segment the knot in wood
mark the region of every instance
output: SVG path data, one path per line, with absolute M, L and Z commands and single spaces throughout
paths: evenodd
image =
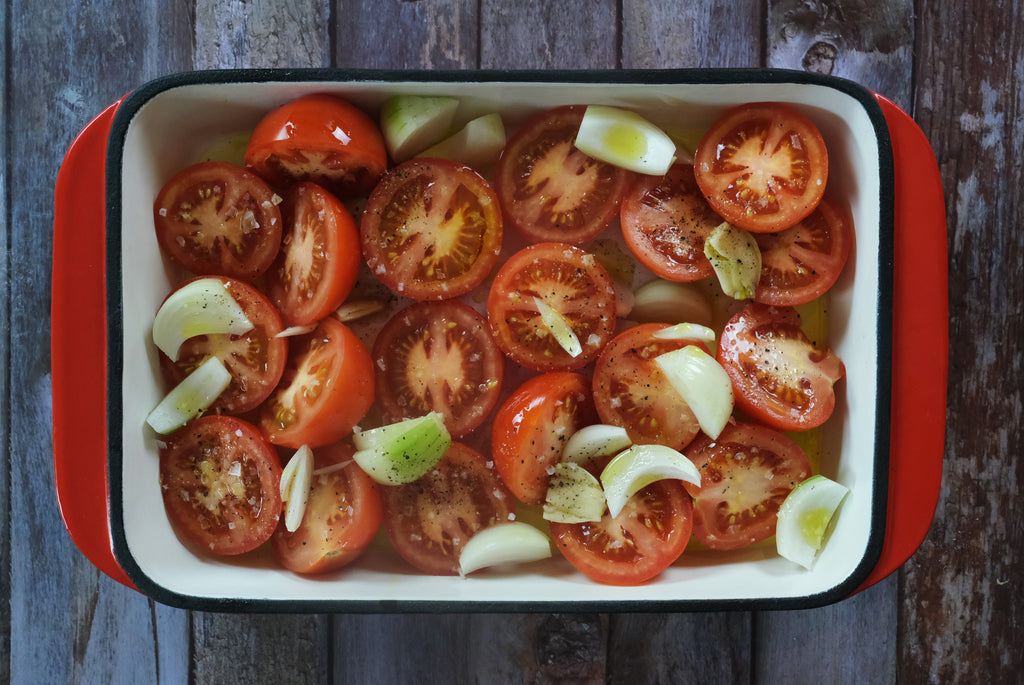
M 802 60 L 802 67 L 807 71 L 827 75 L 832 73 L 834 66 L 835 60 L 838 54 L 838 49 L 833 45 L 824 41 L 818 41 L 809 47 Z

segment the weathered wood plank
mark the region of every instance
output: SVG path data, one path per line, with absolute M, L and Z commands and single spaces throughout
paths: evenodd
M 482 0 L 480 12 L 480 67 L 486 68 L 537 69 L 610 69 L 620 65 L 617 45 L 619 20 L 616 2 L 609 0 L 590 0 L 584 5 L 571 2 L 545 2 L 538 0 L 507 2 L 503 0 Z
M 55 505 L 51 447 L 48 326 L 50 267 L 49 234 L 52 223 L 52 191 L 59 163 L 74 136 L 97 112 L 150 76 L 157 63 L 145 55 L 158 54 L 160 68 L 171 69 L 188 66 L 172 40 L 180 26 L 173 12 L 156 1 L 131 5 L 97 2 L 68 6 L 58 3 L 9 3 L 5 15 L 10 22 L 9 54 L 16 55 L 5 72 L 5 93 L 14 112 L 4 175 L 8 198 L 10 272 L 4 276 L 9 287 L 10 385 L 5 390 L 5 418 L 9 415 L 10 493 L 10 545 L 3 557 L 10 562 L 9 602 L 10 650 L 4 682 L 55 682 L 132 680 L 152 683 L 158 667 L 148 600 L 104 577 L 77 552 L 63 528 Z
M 479 49 L 477 3 L 460 0 L 383 0 L 376 2 L 353 0 L 338 0 L 333 18 L 335 35 L 334 64 L 340 67 L 409 69 L 463 69 L 477 66 Z
M 901 682 L 1019 682 L 1024 665 L 1019 628 L 1024 624 L 1024 530 L 1019 499 L 1024 478 L 1024 434 L 1020 342 L 1024 337 L 1024 276 L 1020 266 L 1024 257 L 1024 155 L 1020 142 L 1024 137 L 1024 8 L 1019 1 L 920 4 L 917 71 L 914 115 L 933 145 L 943 179 L 948 225 L 951 356 L 949 369 L 946 453 L 942 490 L 935 522 L 922 548 L 905 567 L 901 609 L 903 618 L 899 673 Z
M 3 600 L 0 606 L 0 682 L 11 682 L 11 606 L 8 600 L 11 596 L 11 564 L 4 563 L 0 571 L 0 596 Z M 10 468 L 0 469 L 0 559 L 11 559 Z M 6 180 L 9 176 L 7 145 L 7 136 L 0 138 L 0 206 L 4 210 L 0 218 L 0 244 L 11 245 L 10 229 L 8 225 L 9 205 Z M 0 369 L 0 438 L 5 445 L 11 444 L 9 397 L 9 362 L 5 362 Z M 0 256 L 0 280 L 4 285 L 4 297 L 0 299 L 0 320 L 10 322 L 8 287 L 11 281 L 11 272 L 9 266 L 9 251 L 5 250 Z M 10 337 L 6 334 L 0 337 L 0 359 L 10 360 Z M 8 12 L 6 7 L 0 14 L 0 35 L 8 35 Z M 8 131 L 7 107 L 0 107 L 0 130 Z M 6 50 L 0 57 L 0 74 L 10 74 Z
M 626 68 L 698 68 L 753 67 L 758 66 L 761 54 L 762 17 L 760 3 L 739 4 L 715 2 L 674 2 L 670 0 L 643 2 L 626 0 L 623 4 L 622 31 L 622 66 Z
M 283 3 L 272 0 L 196 0 L 195 9 L 194 65 L 196 69 L 289 67 L 320 67 L 330 64 L 330 44 L 328 28 L 330 5 L 319 0 L 302 0 Z

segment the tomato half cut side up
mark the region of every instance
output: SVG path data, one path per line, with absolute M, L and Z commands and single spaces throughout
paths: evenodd
M 160 352 L 161 372 L 169 389 L 175 386 L 212 356 L 217 356 L 230 373 L 231 380 L 228 386 L 207 410 L 208 413 L 242 414 L 259 406 L 274 390 L 282 376 L 287 361 L 288 347 L 285 339 L 276 337 L 283 329 L 283 323 L 276 309 L 266 297 L 254 288 L 238 280 L 220 277 L 230 294 L 253 324 L 253 329 L 243 334 L 216 334 L 197 336 L 187 339 L 180 347 L 177 362 Z
M 275 451 L 255 426 L 235 417 L 207 415 L 192 421 L 168 437 L 160 450 L 159 465 L 161 492 L 168 517 L 178 532 L 202 550 L 221 555 L 236 555 L 251 551 L 269 539 L 277 525 L 282 509 L 280 494 L 281 466 Z
M 245 166 L 281 190 L 299 181 L 311 181 L 342 197 L 358 196 L 369 192 L 387 168 L 387 154 L 382 134 L 374 121 L 360 109 L 347 101 L 332 95 L 319 93 L 304 96 L 289 102 L 267 114 L 254 129 L 245 152 Z
M 361 255 L 358 230 L 349 211 L 335 196 L 316 184 L 305 182 L 293 186 L 286 194 L 281 208 L 285 227 L 280 252 L 268 274 L 267 291 L 287 323 L 294 326 L 313 324 L 337 309 L 354 286 L 361 261 Z
M 330 444 L 347 436 L 368 411 L 374 399 L 374 384 L 372 362 L 369 352 L 353 331 L 332 316 L 322 320 L 313 332 L 292 339 L 289 360 L 279 386 L 260 407 L 260 427 L 271 442 L 281 446 L 297 448 L 305 444 L 314 447 Z
M 382 497 L 378 485 L 351 459 L 355 449 L 343 441 L 314 450 L 314 471 L 305 512 L 300 525 L 294 532 L 288 532 L 282 520 L 271 539 L 274 554 L 284 567 L 296 573 L 313 574 L 329 572 L 347 565 L 360 556 L 370 544 L 382 523 L 383 513 Z
M 842 361 L 831 351 L 818 349 L 800 327 L 800 317 L 794 308 L 749 303 L 726 324 L 720 338 L 717 357 L 729 376 L 733 387 L 736 407 L 758 421 L 780 430 L 801 431 L 819 426 L 829 418 L 835 406 L 834 384 L 846 374 Z
M 579 369 L 595 358 L 614 334 L 616 318 L 616 301 L 614 285 L 609 275 L 593 255 L 579 248 L 561 243 L 537 243 L 516 253 L 501 267 L 492 284 L 487 303 L 488 321 L 497 344 L 514 361 L 536 371 L 550 371 Z M 545 322 L 536 303 L 537 298 L 545 303 L 567 323 L 581 346 L 580 354 L 574 356 L 565 349 Z
M 634 444 L 662 444 L 679 450 L 690 442 L 700 430 L 696 416 L 656 363 L 655 359 L 662 354 L 691 345 L 705 346 L 701 342 L 687 339 L 667 339 L 654 337 L 658 331 L 668 328 L 668 324 L 643 324 L 627 329 L 614 338 L 603 350 L 596 363 L 593 382 L 596 409 L 603 423 L 624 427 Z
M 556 547 L 575 568 L 594 580 L 603 584 L 625 586 L 641 584 L 655 577 L 680 557 L 690 539 L 693 526 L 693 510 L 690 497 L 679 480 L 668 479 L 654 482 L 632 496 L 614 520 L 606 511 L 601 521 L 571 524 L 551 522 L 550 526 Z
M 628 189 L 622 202 L 621 217 L 623 236 L 627 245 L 638 261 L 661 278 L 676 281 L 695 281 L 712 276 L 715 272 L 704 252 L 704 241 L 722 221 L 705 199 L 695 180 L 692 165 L 677 163 L 662 177 L 644 175 L 638 176 Z
M 384 521 L 388 536 L 399 555 L 417 569 L 432 575 L 456 575 L 459 569 L 459 556 L 466 543 L 476 532 L 496 524 L 509 521 L 514 508 L 514 501 L 497 474 L 481 454 L 461 443 L 454 442 L 435 468 L 414 482 L 384 489 Z
M 461 437 L 481 425 L 497 405 L 504 375 L 504 357 L 492 339 L 485 319 L 469 306 L 457 301 L 416 303 L 396 313 L 382 328 L 374 343 L 376 401 L 387 423 L 425 415 L 432 411 L 440 413 L 452 438 Z
M 543 504 L 553 469 L 560 460 L 565 443 L 577 430 L 596 421 L 590 385 L 586 378 L 574 372 L 553 372 L 534 377 L 522 384 L 499 408 L 492 425 L 492 448 L 495 465 L 502 479 L 516 498 L 527 504 Z
M 850 255 L 854 239 L 852 220 L 839 204 L 825 196 L 813 212 L 795 225 L 778 233 L 754 234 L 762 255 L 762 270 L 754 298 L 757 302 L 779 306 L 795 306 L 807 303 L 829 290 L 839 277 Z
M 776 232 L 792 226 L 812 212 L 822 198 L 828 178 L 828 155 L 823 136 L 811 120 L 791 107 L 778 103 L 752 103 L 730 109 L 712 125 L 699 142 L 695 155 L 694 168 L 697 182 L 711 205 L 724 219 L 735 225 L 753 232 Z
M 759 425 L 747 423 L 731 423 L 714 442 L 703 433 L 685 452 L 701 473 L 701 487 L 685 484 L 686 489 L 694 497 L 694 537 L 712 549 L 725 550 L 738 549 L 775 535 L 779 507 L 795 486 L 812 474 L 808 457 L 794 441 L 782 433 Z
M 580 244 L 597 236 L 617 217 L 623 192 L 632 175 L 629 171 L 595 159 L 578 150 L 574 144 L 586 107 L 571 105 L 542 112 L 522 126 L 510 139 L 501 153 L 496 171 L 495 184 L 508 223 L 529 242 L 560 242 Z
M 394 293 L 417 300 L 438 300 L 454 298 L 470 291 L 486 278 L 497 261 L 502 244 L 503 220 L 495 192 L 484 178 L 468 167 L 448 160 L 425 158 L 414 158 L 389 171 L 372 192 L 363 213 L 360 228 L 363 254 L 371 271 Z
M 259 176 L 227 162 L 210 161 L 192 165 L 174 175 L 160 190 L 154 203 L 154 219 L 158 243 L 164 255 L 189 272 L 199 275 L 221 275 L 249 281 L 262 274 L 270 267 L 280 247 L 282 230 L 281 214 L 277 205 L 280 199 Z

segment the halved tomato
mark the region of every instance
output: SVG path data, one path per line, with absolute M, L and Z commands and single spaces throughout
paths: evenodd
M 753 232 L 775 232 L 788 228 L 811 213 L 822 198 L 828 178 L 828 155 L 822 135 L 810 119 L 789 106 L 778 103 L 752 103 L 730 109 L 710 127 L 697 146 L 694 165 L 696 180 L 712 207 L 730 223 Z
M 161 372 L 169 388 L 176 386 L 211 356 L 217 356 L 231 374 L 230 384 L 207 410 L 207 413 L 241 414 L 255 408 L 273 392 L 284 372 L 288 352 L 286 339 L 276 337 L 283 329 L 283 323 L 276 309 L 266 297 L 254 288 L 236 279 L 220 277 L 230 294 L 253 324 L 253 329 L 241 335 L 227 334 L 214 334 L 191 337 L 182 344 L 176 362 L 160 352 Z
M 661 444 L 680 450 L 698 434 L 699 424 L 694 413 L 671 384 L 655 361 L 659 355 L 694 344 L 704 347 L 700 341 L 654 337 L 658 331 L 668 328 L 668 324 L 652 323 L 638 325 L 622 332 L 605 347 L 596 364 L 593 382 L 595 404 L 602 423 L 624 427 L 634 444 Z
M 814 212 L 793 226 L 777 233 L 755 235 L 762 254 L 762 270 L 754 298 L 757 302 L 779 306 L 795 306 L 809 302 L 827 291 L 838 279 L 851 251 L 853 240 L 852 222 L 845 211 L 834 201 L 825 195 Z
M 638 176 L 628 189 L 622 202 L 621 219 L 624 240 L 638 261 L 658 276 L 672 281 L 694 281 L 712 276 L 715 272 L 704 252 L 704 242 L 717 225 L 722 224 L 722 219 L 710 206 L 696 183 L 692 165 L 678 163 L 673 165 L 665 176 Z
M 501 153 L 496 171 L 495 184 L 507 222 L 529 242 L 558 242 L 580 244 L 595 237 L 605 229 L 618 214 L 622 194 L 632 174 L 624 169 L 592 158 L 576 148 L 574 144 L 586 107 L 574 105 L 548 110 L 531 119 L 512 136 Z
M 485 279 L 496 262 L 501 248 L 503 225 L 500 208 L 494 191 L 484 178 L 470 168 L 452 161 L 428 158 L 414 158 L 388 172 L 371 194 L 362 216 L 360 228 L 363 254 L 371 271 L 395 293 L 417 300 L 437 300 L 454 298 L 471 290 Z
M 601 521 L 571 524 L 554 522 L 550 524 L 556 547 L 575 568 L 600 583 L 623 586 L 640 584 L 655 577 L 680 557 L 690 539 L 693 523 L 691 500 L 680 480 L 667 479 L 655 482 L 633 495 L 616 518 L 612 518 L 606 510 Z
M 495 417 L 492 428 L 492 448 L 495 465 L 502 479 L 514 495 L 521 501 L 528 504 L 540 504 L 544 502 L 554 465 L 560 461 L 565 442 L 579 429 L 596 421 L 589 383 L 583 376 L 570 372 L 553 372 L 534 377 L 523 384 L 502 404 Z
M 278 522 L 282 509 L 280 486 L 281 467 L 277 454 L 255 426 L 234 417 L 207 415 L 193 420 L 167 438 L 159 458 L 160 488 L 168 518 L 178 531 L 202 550 L 224 555 L 237 555 L 256 548 L 270 538 Z
M 293 326 L 309 325 L 328 315 L 343 302 L 355 283 L 361 259 L 358 229 L 350 213 L 338 199 L 324 189 L 310 182 L 304 182 L 291 187 L 282 205 L 285 232 L 282 238 L 282 248 L 268 275 L 268 293 L 286 321 Z
M 354 448 L 343 441 L 314 450 L 314 471 L 305 512 L 300 525 L 294 532 L 288 532 L 282 520 L 271 539 L 275 557 L 288 569 L 298 573 L 322 573 L 338 569 L 358 558 L 369 545 L 381 525 L 383 514 L 382 498 L 378 486 L 352 459 Z
M 709 548 L 724 550 L 740 548 L 775 535 L 779 507 L 793 488 L 812 474 L 808 457 L 794 441 L 780 432 L 756 424 L 734 423 L 727 426 L 714 442 L 702 433 L 685 451 L 686 456 L 696 465 L 701 474 L 701 485 L 697 487 L 688 483 L 684 486 L 694 498 L 694 536 Z
M 280 247 L 282 228 L 281 214 L 277 205 L 280 200 L 262 179 L 240 167 L 226 162 L 210 161 L 192 165 L 174 175 L 161 189 L 154 203 L 154 217 L 157 239 L 162 251 L 171 260 L 191 273 L 199 275 L 220 275 L 249 281 L 268 270 Z
M 319 93 L 304 96 L 287 103 L 267 114 L 254 129 L 245 152 L 245 165 L 276 187 L 283 189 L 298 181 L 312 181 L 343 197 L 365 194 L 371 190 L 387 168 L 387 155 L 382 134 L 374 121 L 361 110 L 344 99 L 329 94 Z
M 442 414 L 446 427 L 454 438 L 461 437 L 481 424 L 496 406 L 502 385 L 505 360 L 491 337 L 485 319 L 469 306 L 457 301 L 416 303 L 396 313 L 378 334 L 372 351 L 375 362 L 377 404 L 388 422 L 421 416 L 433 411 Z
M 498 475 L 481 454 L 461 443 L 453 444 L 436 467 L 414 482 L 384 489 L 384 519 L 388 536 L 399 555 L 415 567 L 426 573 L 436 575 L 456 575 L 459 569 L 459 557 L 464 546 L 475 533 L 490 526 L 508 521 L 514 509 L 514 502 Z
M 278 388 L 260 408 L 260 427 L 271 442 L 283 446 L 297 448 L 305 444 L 314 447 L 330 444 L 346 437 L 369 410 L 374 398 L 374 382 L 371 356 L 365 346 L 349 328 L 333 317 L 326 317 L 310 334 L 292 338 L 290 357 Z
M 533 370 L 546 371 L 579 369 L 596 357 L 614 334 L 616 315 L 616 296 L 611 278 L 594 256 L 576 247 L 560 243 L 538 243 L 515 253 L 500 269 L 491 286 L 487 308 L 489 325 L 498 345 L 511 359 Z M 543 318 L 536 300 L 542 301 L 566 323 L 579 343 L 580 349 L 576 357 L 569 353 Z
M 787 307 L 774 307 L 751 302 L 729 320 L 720 337 L 717 357 L 729 376 L 733 387 L 736 407 L 757 420 L 780 430 L 805 430 L 819 426 L 831 416 L 835 403 L 834 383 L 843 377 L 845 370 L 842 361 L 830 350 L 821 350 L 814 345 L 800 327 L 800 318 L 795 309 Z

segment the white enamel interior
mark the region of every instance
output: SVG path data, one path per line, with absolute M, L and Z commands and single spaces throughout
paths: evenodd
M 754 599 L 802 597 L 828 591 L 847 580 L 866 554 L 876 478 L 874 452 L 878 329 L 876 325 L 880 178 L 876 135 L 865 110 L 854 98 L 829 87 L 801 84 L 661 85 L 498 83 L 289 83 L 191 84 L 162 92 L 143 105 L 129 125 L 124 146 L 122 175 L 123 311 L 123 435 L 110 437 L 122 443 L 123 520 L 112 523 L 123 528 L 130 554 L 144 575 L 167 591 L 191 597 L 220 599 L 415 602 L 550 602 L 554 607 L 568 603 Z M 497 109 L 513 123 L 535 109 L 570 103 L 599 103 L 626 106 L 663 125 L 703 129 L 730 104 L 764 100 L 787 101 L 811 116 L 825 136 L 831 156 L 829 192 L 849 204 L 856 229 L 855 251 L 843 276 L 833 290 L 829 312 L 831 343 L 847 367 L 847 379 L 838 385 L 838 405 L 825 437 L 821 471 L 851 489 L 829 544 L 811 572 L 776 556 L 774 546 L 730 553 L 689 552 L 651 583 L 631 588 L 603 587 L 578 574 L 560 557 L 508 571 L 481 573 L 466 579 L 424 576 L 407 566 L 382 542 L 354 565 L 324 577 L 306 578 L 278 568 L 269 554 L 259 552 L 240 559 L 199 555 L 179 540 L 165 516 L 158 485 L 157 437 L 145 426 L 145 416 L 162 398 L 156 352 L 149 338 L 153 315 L 172 284 L 153 235 L 152 202 L 163 182 L 223 136 L 252 128 L 264 112 L 311 90 L 335 92 L 373 112 L 388 93 L 407 92 L 456 95 L 462 99 L 459 120 Z

